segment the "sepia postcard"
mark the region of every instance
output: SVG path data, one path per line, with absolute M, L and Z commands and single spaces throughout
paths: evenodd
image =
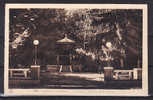
M 4 95 L 7 96 L 148 96 L 148 35 L 147 4 L 5 4 L 5 47 L 4 86 Z

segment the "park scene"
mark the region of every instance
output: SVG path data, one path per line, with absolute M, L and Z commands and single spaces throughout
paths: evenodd
M 65 8 L 49 8 L 47 9 L 33 8 L 23 9 L 10 9 L 9 12 L 9 67 L 8 72 L 9 88 L 16 88 L 27 89 L 31 88 L 64 89 L 133 89 L 142 88 L 142 38 L 142 10 L 138 9 L 92 9 L 82 8 L 80 9 L 76 8 L 71 9 Z

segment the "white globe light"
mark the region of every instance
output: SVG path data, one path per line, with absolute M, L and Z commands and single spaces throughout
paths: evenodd
M 39 41 L 38 40 L 34 40 L 33 43 L 34 45 L 38 45 L 39 43 Z
M 108 48 L 111 48 L 112 45 L 111 42 L 107 42 L 106 45 Z
M 16 49 L 17 47 L 16 43 L 15 45 L 14 43 L 12 46 L 13 49 Z

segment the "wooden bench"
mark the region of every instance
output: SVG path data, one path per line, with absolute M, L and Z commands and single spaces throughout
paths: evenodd
M 52 72 L 58 72 L 60 67 L 58 66 L 60 65 L 47 65 L 46 68 L 47 66 L 47 71 Z
M 131 80 L 132 79 L 133 71 L 134 70 L 114 70 L 114 78 L 117 80 Z
M 28 72 L 31 70 L 29 68 L 23 69 L 19 68 L 21 69 L 9 69 L 10 77 L 11 78 L 14 76 L 23 76 L 25 78 L 29 77 L 28 76 Z
M 76 72 L 81 72 L 82 70 L 82 65 L 47 65 L 46 68 L 47 66 L 47 71 L 52 72 L 63 72 L 61 71 L 65 72 L 63 71 Z

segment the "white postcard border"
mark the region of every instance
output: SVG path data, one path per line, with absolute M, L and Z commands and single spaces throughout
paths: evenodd
M 5 50 L 4 63 L 4 95 L 7 96 L 50 96 L 148 96 L 148 13 L 147 4 L 6 4 L 5 7 L 5 45 L 4 52 Z M 19 8 L 23 9 L 28 8 L 66 8 L 70 9 L 81 8 L 88 8 L 115 9 L 142 9 L 143 11 L 143 59 L 142 66 L 143 64 L 142 71 L 142 89 L 127 89 L 123 90 L 119 89 L 76 89 L 78 90 L 72 89 L 9 89 L 8 86 L 8 71 L 9 57 L 8 52 L 9 54 L 9 9 L 11 9 L 12 8 L 16 9 Z

